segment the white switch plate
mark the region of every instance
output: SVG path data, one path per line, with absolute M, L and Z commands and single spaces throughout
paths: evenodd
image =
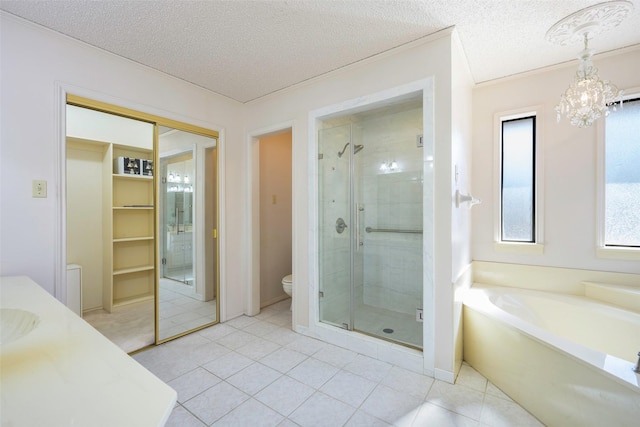
M 47 196 L 47 181 L 43 180 L 33 180 L 32 183 L 32 197 L 35 198 L 46 198 Z

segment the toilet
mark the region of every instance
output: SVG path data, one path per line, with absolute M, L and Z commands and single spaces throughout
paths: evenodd
M 291 297 L 292 293 L 292 274 L 285 276 L 282 280 L 282 286 L 285 293 L 290 297 Z

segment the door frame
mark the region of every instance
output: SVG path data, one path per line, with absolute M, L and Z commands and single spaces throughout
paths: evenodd
M 247 158 L 249 175 L 248 179 L 247 204 L 248 217 L 246 221 L 248 231 L 247 236 L 248 240 L 247 244 L 250 254 L 247 282 L 248 286 L 246 298 L 246 315 L 253 316 L 259 314 L 260 310 L 260 196 L 260 139 L 270 136 L 286 132 L 290 130 L 292 135 L 292 243 L 292 276 L 296 276 L 296 254 L 300 252 L 296 251 L 296 225 L 297 221 L 296 214 L 296 194 L 293 187 L 293 178 L 296 174 L 296 164 L 294 160 L 296 156 L 295 131 L 296 130 L 295 121 L 292 120 L 257 129 L 248 133 L 247 140 Z M 292 288 L 292 301 L 291 308 L 294 320 L 296 313 L 295 284 Z M 293 325 L 295 330 L 295 321 Z
M 98 109 L 136 119 L 179 128 L 185 131 L 203 129 L 214 135 L 218 142 L 218 262 L 217 304 L 218 322 L 225 318 L 225 285 L 226 281 L 225 256 L 226 240 L 225 225 L 226 221 L 225 208 L 225 166 L 223 161 L 225 153 L 225 129 L 213 123 L 179 115 L 172 112 L 140 104 L 77 86 L 55 82 L 56 141 L 57 161 L 55 175 L 58 190 L 56 228 L 54 232 L 54 243 L 56 249 L 54 264 L 54 297 L 67 306 L 67 269 L 66 190 L 66 108 L 69 103 L 69 98 L 86 101 L 85 108 L 93 106 Z M 156 269 L 156 288 L 158 278 Z M 156 149 L 154 141 L 154 154 Z M 158 191 L 157 185 L 154 191 Z M 155 327 L 157 330 L 157 319 Z M 156 339 L 158 334 L 156 329 Z

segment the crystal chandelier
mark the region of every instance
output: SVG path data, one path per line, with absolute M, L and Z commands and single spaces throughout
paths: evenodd
M 632 9 L 632 4 L 627 1 L 612 1 L 604 3 L 597 4 L 574 13 L 559 21 L 550 28 L 546 35 L 547 40 L 562 45 L 579 40 L 584 42 L 584 49 L 578 57 L 581 61 L 573 82 L 561 97 L 559 104 L 555 108 L 559 122 L 562 115 L 566 115 L 572 125 L 580 127 L 591 126 L 594 121 L 603 116 L 608 116 L 611 110 L 616 111 L 616 103 L 622 106 L 622 96 L 623 92 L 608 80 L 601 80 L 596 69 L 590 61 L 594 51 L 588 48 L 589 39 L 595 34 L 617 26 L 627 15 Z
M 586 33 L 584 37 L 585 48 L 579 57 L 581 62 L 573 82 L 561 97 L 559 103 L 555 109 L 559 123 L 562 115 L 566 115 L 572 125 L 580 127 L 590 126 L 598 118 L 609 115 L 611 109 L 616 112 L 616 102 L 621 106 L 623 91 L 607 80 L 601 80 L 596 69 L 591 62 L 592 50 L 588 49 L 588 38 Z

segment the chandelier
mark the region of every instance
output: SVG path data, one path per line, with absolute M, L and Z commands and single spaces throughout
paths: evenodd
M 584 50 L 579 54 L 580 63 L 573 82 L 560 98 L 560 102 L 555 108 L 559 123 L 562 115 L 566 115 L 572 125 L 580 127 L 591 126 L 594 121 L 603 116 L 608 116 L 611 110 L 616 112 L 616 104 L 621 106 L 623 92 L 608 80 L 601 80 L 591 60 L 594 51 L 588 48 L 588 44 L 593 35 L 614 27 L 618 25 L 632 9 L 632 4 L 627 1 L 611 1 L 604 3 L 597 4 L 574 13 L 559 21 L 550 28 L 546 35 L 547 40 L 562 45 L 579 40 L 584 42 Z

